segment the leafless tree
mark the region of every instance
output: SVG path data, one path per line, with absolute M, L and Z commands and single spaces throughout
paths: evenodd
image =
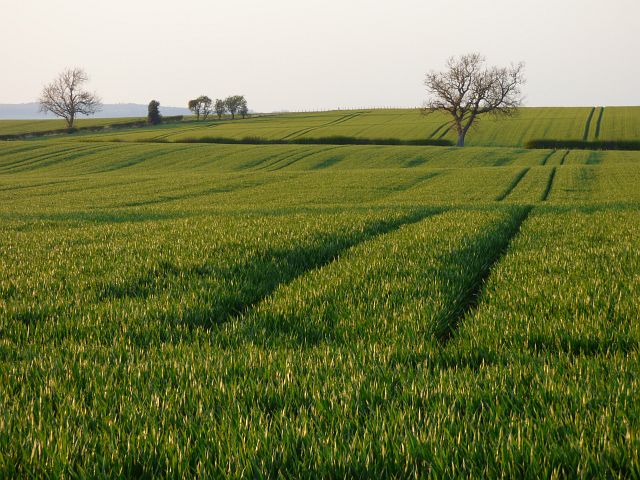
M 82 85 L 89 79 L 84 70 L 77 68 L 67 69 L 60 74 L 57 79 L 44 87 L 39 100 L 40 106 L 40 111 L 45 113 L 50 112 L 57 116 L 65 119 L 68 129 L 72 128 L 77 115 L 91 115 L 99 111 L 102 107 L 101 100 L 96 94 L 81 89 Z
M 480 116 L 489 113 L 497 115 L 513 115 L 522 103 L 521 88 L 525 81 L 523 74 L 524 64 L 518 63 L 507 68 L 487 67 L 485 58 L 476 52 L 458 57 L 449 57 L 446 70 L 441 72 L 430 71 L 426 76 L 425 84 L 431 96 L 427 102 L 423 111 L 427 114 L 440 111 L 446 112 L 452 116 L 451 126 L 456 130 L 458 138 L 457 146 L 464 146 L 466 134 Z

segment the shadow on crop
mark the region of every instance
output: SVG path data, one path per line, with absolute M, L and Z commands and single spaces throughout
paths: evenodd
M 192 266 L 179 266 L 169 261 L 162 261 L 143 274 L 121 283 L 105 283 L 96 290 L 98 301 L 128 300 L 147 301 L 160 296 L 169 296 L 171 307 L 166 311 L 150 309 L 148 316 L 168 326 L 176 324 L 192 327 L 210 328 L 241 316 L 255 305 L 270 295 L 279 285 L 288 283 L 310 270 L 324 266 L 338 258 L 345 250 L 369 239 L 396 229 L 405 224 L 416 222 L 435 212 L 423 210 L 411 213 L 398 219 L 377 222 L 360 231 L 338 235 L 320 235 L 308 244 L 294 246 L 290 248 L 269 248 L 252 255 L 249 259 L 226 266 L 222 266 L 207 262 Z

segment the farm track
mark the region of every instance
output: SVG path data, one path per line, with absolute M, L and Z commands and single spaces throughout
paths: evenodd
M 40 153 L 39 155 L 22 158 L 0 165 L 0 173 L 12 173 L 11 171 L 16 168 L 20 168 L 22 165 L 31 163 L 38 160 L 45 158 L 57 159 L 63 157 L 66 153 L 86 150 L 91 148 L 95 148 L 95 146 L 90 147 L 74 145 L 75 146 L 65 146 L 65 148 L 59 149 L 53 152 Z
M 556 152 L 556 150 L 554 150 L 552 151 L 544 157 L 540 164 L 540 165 L 545 166 L 551 158 Z
M 450 122 L 445 122 L 439 126 L 430 134 L 428 138 L 431 139 L 435 137 L 442 129 L 448 126 L 450 126 Z M 442 137 L 437 137 L 440 138 Z
M 37 191 L 29 194 L 33 199 L 63 197 L 66 195 L 80 192 L 81 193 L 95 191 L 103 194 L 112 187 L 118 187 L 138 185 L 146 183 L 155 182 L 155 178 L 138 178 L 126 181 L 119 179 L 108 181 L 104 181 L 98 185 L 83 185 L 82 178 L 77 178 L 56 183 L 61 186 L 66 185 L 64 189 L 53 191 L 49 190 Z M 121 205 L 115 205 L 111 207 L 118 207 Z
M 567 158 L 570 153 L 570 150 L 566 150 L 562 157 L 560 161 L 560 165 L 564 165 L 565 162 Z
M 605 107 L 600 107 L 599 113 L 596 125 L 595 136 L 594 136 L 596 140 L 598 140 L 600 136 L 601 126 L 604 113 L 605 109 Z
M 340 118 L 318 126 L 309 127 L 298 131 L 293 132 L 281 138 L 284 140 L 289 140 L 301 137 L 312 131 L 319 129 L 336 125 L 343 123 L 361 115 L 360 111 L 355 113 L 347 114 Z
M 316 151 L 303 150 L 303 151 L 296 150 L 292 152 L 280 152 L 275 155 L 270 155 L 255 164 L 251 168 L 255 171 L 273 171 L 281 169 L 290 164 L 294 163 L 300 159 L 305 158 L 315 153 L 320 153 Z M 295 159 L 293 161 L 282 166 L 274 168 L 273 167 L 280 164 L 281 162 L 285 162 L 292 159 Z
M 390 200 L 399 195 L 405 194 L 413 189 L 423 186 L 427 182 L 442 174 L 439 172 L 428 172 L 428 173 L 420 175 L 408 182 L 400 188 L 396 189 L 388 194 L 378 199 L 378 202 L 386 201 Z
M 264 178 L 244 183 L 225 185 L 185 192 L 178 195 L 174 195 L 168 194 L 152 199 L 126 203 L 121 205 L 117 204 L 113 207 L 126 207 L 124 208 L 154 205 L 165 204 L 177 201 L 195 199 L 208 196 L 214 194 L 222 194 L 254 189 L 268 184 L 273 185 L 278 183 L 290 181 L 292 179 L 297 177 L 301 174 L 299 173 L 288 176 L 286 179 L 276 179 Z M 237 181 L 237 179 L 232 180 Z
M 326 152 L 343 148 L 343 146 L 332 146 L 334 147 L 329 147 L 319 151 L 311 152 L 302 155 L 298 157 L 293 159 L 294 160 L 287 159 L 286 163 L 282 164 L 282 160 L 278 162 L 278 166 L 274 168 L 268 168 L 267 171 L 277 171 L 285 168 L 289 166 L 302 160 L 307 159 L 315 155 L 322 154 Z M 331 164 L 336 163 L 335 161 Z
M 243 301 L 226 304 L 216 311 L 215 316 L 209 315 L 209 323 L 196 325 L 190 322 L 189 327 L 201 326 L 207 328 L 236 320 L 242 320 L 243 315 L 270 296 L 278 288 L 293 281 L 312 270 L 320 269 L 333 262 L 338 260 L 342 253 L 362 243 L 392 232 L 403 226 L 419 222 L 436 212 L 427 212 L 410 214 L 393 221 L 372 224 L 355 236 L 327 237 L 322 243 L 296 247 L 290 250 L 269 250 L 259 253 L 245 264 L 232 266 L 229 271 L 222 274 L 223 278 L 239 271 L 251 271 L 255 282 L 261 285 L 261 289 L 251 289 L 242 293 Z M 161 294 L 165 283 L 157 281 L 158 277 L 171 277 L 174 281 L 189 281 L 194 278 L 206 278 L 213 273 L 210 266 L 203 264 L 185 270 L 166 262 L 161 267 L 118 285 L 105 285 L 100 295 L 100 301 L 130 297 L 145 298 Z M 279 271 L 279 265 L 287 265 L 288 271 Z M 196 317 L 187 312 L 184 316 L 188 320 Z M 148 286 L 153 284 L 161 286 L 158 288 Z
M 165 156 L 187 151 L 191 149 L 191 147 L 183 147 L 181 148 L 166 150 L 168 149 L 160 149 L 155 151 L 147 152 L 129 158 L 123 163 L 115 163 L 105 168 L 99 170 L 95 173 L 102 173 L 113 172 L 135 166 L 147 161 L 157 159 Z
M 74 180 L 59 180 L 47 182 L 38 183 L 23 185 L 19 185 L 4 187 L 0 188 L 0 193 L 17 190 L 32 189 L 34 188 L 45 187 L 53 185 L 58 185 L 68 183 L 75 181 L 82 181 L 79 179 Z
M 595 107 L 593 107 L 590 111 L 586 121 L 585 126 L 583 137 L 583 141 L 587 141 L 589 138 L 589 134 L 592 121 L 595 111 Z
M 495 267 L 506 254 L 511 243 L 520 231 L 521 227 L 527 219 L 533 207 L 529 206 L 521 209 L 514 214 L 509 225 L 505 226 L 505 237 L 497 237 L 493 246 L 493 250 L 483 263 L 483 267 L 477 272 L 475 277 L 462 296 L 457 299 L 455 306 L 446 313 L 435 320 L 434 336 L 440 343 L 445 344 L 449 342 L 464 319 L 468 316 L 472 316 L 471 312 L 478 307 L 486 281 Z
M 160 141 L 168 139 L 170 137 L 177 135 L 182 135 L 188 132 L 200 130 L 203 128 L 214 128 L 219 124 L 215 123 L 205 125 L 197 125 L 183 128 L 179 130 L 175 131 L 176 130 L 167 132 L 152 138 L 155 141 L 161 140 Z
M 254 160 L 247 161 L 239 164 L 235 170 L 236 171 L 251 170 L 255 170 L 257 171 L 265 169 L 271 160 L 276 159 L 283 157 L 288 157 L 295 154 L 284 151 L 278 151 L 277 153 L 266 155 L 267 156 L 258 157 Z M 262 150 L 263 146 L 264 145 L 252 145 L 247 146 L 249 154 L 257 150 Z
M 452 126 L 450 123 L 442 132 L 439 136 L 438 139 L 442 139 L 451 131 L 452 127 Z
M 83 150 L 78 150 L 65 156 L 61 162 L 59 158 L 50 158 L 48 157 L 41 159 L 36 163 L 23 164 L 17 168 L 17 171 L 22 172 L 32 172 L 52 166 L 59 167 L 61 163 L 102 154 L 111 150 L 109 147 L 96 147 L 95 145 Z M 15 169 L 12 173 L 16 173 Z
M 556 174 L 557 167 L 553 167 L 550 173 L 547 184 L 545 190 L 542 195 L 541 200 L 543 202 L 547 201 L 548 198 L 552 190 L 554 181 Z
M 531 167 L 527 167 L 522 170 L 517 174 L 512 182 L 503 193 L 496 197 L 495 201 L 502 201 L 506 199 L 513 191 L 523 179 L 529 171 Z
M 14 155 L 18 153 L 24 153 L 22 152 L 32 151 L 48 147 L 46 146 L 48 145 L 40 143 L 41 144 L 32 144 L 22 145 L 15 148 L 5 149 L 1 150 L 2 155 Z

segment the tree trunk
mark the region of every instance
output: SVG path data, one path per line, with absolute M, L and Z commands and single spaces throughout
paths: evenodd
M 71 115 L 66 119 L 67 123 L 67 128 L 69 129 L 73 128 L 74 120 L 74 115 Z
M 466 132 L 462 131 L 463 130 L 458 130 L 458 134 L 457 147 L 463 147 L 464 145 Z

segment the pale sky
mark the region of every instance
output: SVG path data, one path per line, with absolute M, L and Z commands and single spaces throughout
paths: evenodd
M 215 0 L 0 0 L 0 103 L 35 102 L 43 86 L 67 66 L 82 66 L 91 77 L 89 88 L 96 91 L 106 103 L 146 103 L 153 98 L 168 106 L 185 106 L 188 99 L 205 93 L 213 98 L 244 93 L 252 109 L 262 111 L 385 106 L 419 107 L 427 96 L 422 82 L 427 71 L 442 68 L 448 56 L 477 51 L 485 54 L 491 64 L 503 65 L 523 60 L 526 64 L 526 104 L 531 106 L 580 105 L 640 105 L 640 0 Z

